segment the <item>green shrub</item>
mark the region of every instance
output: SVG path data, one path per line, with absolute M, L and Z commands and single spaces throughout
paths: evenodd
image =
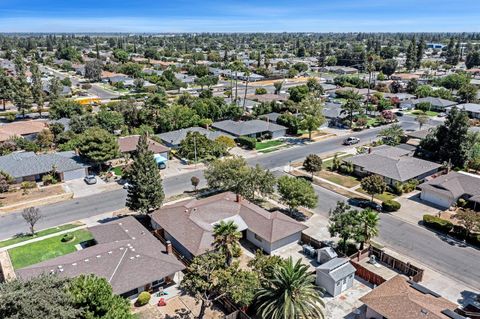
M 394 200 L 387 200 L 382 203 L 382 209 L 388 212 L 393 212 L 397 211 L 401 208 L 401 204 L 398 202 Z
M 68 242 L 72 241 L 75 237 L 72 233 L 66 233 L 68 234 L 64 234 L 61 239 L 62 242 Z
M 465 207 L 467 205 L 467 201 L 465 199 L 461 198 L 459 198 L 457 202 L 457 206 L 460 207 Z
M 406 193 L 413 192 L 411 191 L 415 190 L 419 183 L 419 181 L 415 179 L 413 179 L 403 184 L 403 191 Z
M 42 181 L 45 186 L 50 185 L 56 184 L 58 182 L 56 178 L 53 175 L 49 174 L 48 175 L 44 175 L 42 178 Z
M 451 236 L 456 238 L 460 240 L 462 240 L 466 239 L 467 233 L 467 231 L 463 226 L 459 225 L 454 225 L 450 234 L 451 234 Z
M 137 304 L 138 306 L 142 306 L 147 305 L 151 298 L 151 294 L 149 292 L 145 291 L 144 291 L 140 293 L 137 300 Z
M 472 234 L 466 239 L 467 243 L 471 243 L 470 244 L 475 246 L 480 247 L 480 234 Z
M 245 136 L 241 136 L 236 139 L 236 140 L 239 144 L 247 148 L 252 150 L 255 149 L 256 145 L 256 139 L 254 138 L 249 137 Z
M 435 216 L 429 215 L 424 215 L 423 217 L 423 221 L 424 225 L 433 229 L 443 232 L 447 233 L 451 231 L 453 228 L 453 224 L 449 221 L 440 218 Z
M 400 196 L 403 194 L 404 188 L 404 184 L 400 183 L 401 182 L 396 182 L 391 188 L 392 192 L 397 195 Z

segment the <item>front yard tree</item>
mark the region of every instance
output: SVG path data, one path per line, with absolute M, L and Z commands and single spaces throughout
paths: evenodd
M 429 121 L 429 117 L 426 115 L 418 115 L 415 119 L 419 124 L 419 129 L 421 130 L 423 126 L 424 125 L 428 123 Z
M 240 239 L 242 238 L 242 234 L 238 230 L 238 226 L 232 221 L 224 222 L 226 221 L 220 221 L 220 223 L 215 224 L 213 228 L 213 232 L 214 240 L 213 244 L 216 249 L 225 256 L 225 265 L 230 266 L 236 253 L 240 248 Z
M 322 170 L 322 164 L 323 164 L 322 160 L 318 155 L 314 154 L 309 154 L 306 158 L 303 163 L 303 165 L 304 169 L 308 172 L 312 174 L 311 175 L 312 181 L 313 179 L 314 173 L 318 172 Z
M 78 146 L 80 155 L 84 156 L 86 158 L 94 163 L 99 164 L 111 159 L 115 158 L 118 154 L 118 145 L 115 137 L 107 131 L 100 128 L 93 127 L 86 130 L 80 137 Z
M 192 176 L 191 179 L 191 183 L 194 188 L 195 193 L 197 190 L 197 188 L 200 182 L 200 179 L 198 177 L 194 176 Z
M 405 134 L 403 129 L 400 125 L 396 124 L 391 125 L 391 126 L 381 130 L 378 135 L 378 136 L 383 138 L 385 143 L 385 144 L 393 146 L 400 144 L 401 140 Z
M 361 243 L 360 250 L 363 250 L 365 243 L 369 243 L 372 238 L 378 235 L 379 231 L 378 226 L 379 228 L 379 217 L 378 213 L 369 208 L 366 208 L 358 213 L 357 220 L 359 223 L 358 231 L 356 235 L 356 241 Z
M 469 209 L 464 209 L 466 210 L 460 210 L 455 216 L 455 217 L 460 223 L 460 224 L 464 226 L 467 232 L 467 238 L 469 237 L 471 233 L 476 231 L 480 231 L 480 215 L 479 213 Z
M 28 207 L 30 208 L 25 208 L 22 212 L 22 216 L 24 220 L 28 223 L 30 230 L 30 232 L 32 236 L 36 233 L 34 228 L 36 224 L 42 217 L 42 216 L 39 209 L 34 207 Z
M 103 65 L 101 61 L 97 59 L 89 61 L 88 60 L 85 64 L 85 77 L 90 80 L 95 82 L 100 81 Z
M 362 108 L 360 102 L 360 96 L 357 95 L 353 93 L 341 107 L 343 113 L 347 113 L 350 123 L 350 128 L 353 127 L 353 123 L 354 113 L 359 112 L 360 112 Z
M 359 227 L 358 211 L 352 208 L 347 204 L 343 202 L 337 202 L 335 209 L 330 211 L 329 223 L 328 228 L 329 232 L 332 237 L 337 236 L 342 239 L 342 251 L 347 254 L 347 243 L 349 239 L 354 238 L 358 233 Z
M 465 84 L 467 85 L 463 85 L 458 91 L 457 94 L 463 103 L 471 103 L 477 100 L 477 94 L 478 90 L 476 86 L 469 84 Z
M 387 186 L 383 178 L 383 177 L 374 174 L 363 178 L 361 181 L 361 185 L 362 189 L 366 191 L 368 194 L 372 196 L 371 198 L 372 202 L 374 198 L 374 195 L 378 194 L 382 194 L 386 190 L 386 186 Z
M 308 96 L 308 97 L 302 100 L 299 105 L 299 109 L 303 117 L 300 123 L 301 127 L 309 132 L 309 139 L 311 140 L 312 131 L 316 130 L 325 122 L 325 118 L 323 115 L 323 107 L 320 101 L 312 96 Z
M 137 147 L 136 152 L 134 157 L 134 161 L 129 170 L 130 186 L 128 190 L 126 206 L 132 210 L 137 211 L 143 214 L 150 214 L 154 209 L 158 209 L 163 204 L 164 196 L 162 182 L 159 169 L 154 157 L 153 152 L 148 149 L 148 144 L 147 135 L 145 134 L 140 137 Z
M 283 176 L 278 179 L 278 191 L 281 196 L 281 201 L 288 206 L 291 213 L 295 210 L 300 206 L 314 209 L 316 207 L 318 198 L 312 186 L 309 182 L 304 179 L 293 177 Z
M 291 257 L 282 262 L 275 267 L 272 277 L 265 286 L 259 289 L 256 295 L 256 305 L 261 318 L 278 319 L 313 318 L 324 319 L 322 294 L 320 288 L 315 285 L 315 276 L 311 274 L 308 267 L 299 260 L 294 263 Z

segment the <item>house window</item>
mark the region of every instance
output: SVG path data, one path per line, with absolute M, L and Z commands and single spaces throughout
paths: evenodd
M 155 282 L 152 282 L 151 286 L 154 287 L 156 287 L 163 284 L 165 281 L 163 277 L 162 279 L 154 281 Z
M 261 237 L 256 234 L 254 234 L 254 237 L 257 241 L 262 242 L 263 240 Z

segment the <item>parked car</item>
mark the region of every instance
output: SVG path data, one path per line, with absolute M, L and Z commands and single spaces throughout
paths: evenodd
M 353 198 L 348 201 L 350 205 L 356 206 L 362 208 L 370 208 L 376 211 L 380 212 L 382 211 L 382 207 L 381 205 L 369 200 L 363 199 Z
M 91 185 L 95 184 L 97 183 L 97 179 L 96 179 L 95 175 L 88 175 L 84 177 L 84 180 L 86 184 Z
M 343 141 L 343 145 L 351 145 L 359 143 L 360 139 L 356 137 L 349 137 L 347 138 Z
M 166 164 L 162 162 L 158 164 L 158 168 L 161 170 L 166 169 Z
M 442 112 L 443 113 L 439 113 L 438 116 L 439 117 L 445 117 L 448 115 L 446 113 Z
M 399 111 L 398 111 L 394 113 L 396 116 L 401 117 L 405 114 L 404 113 Z

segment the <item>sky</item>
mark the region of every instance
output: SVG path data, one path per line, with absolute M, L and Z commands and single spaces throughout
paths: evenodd
M 0 32 L 128 32 L 132 33 L 149 32 L 334 32 L 438 32 L 446 31 L 461 32 L 480 32 L 480 0 L 287 0 L 240 1 L 218 0 L 48 0 L 0 0 Z

